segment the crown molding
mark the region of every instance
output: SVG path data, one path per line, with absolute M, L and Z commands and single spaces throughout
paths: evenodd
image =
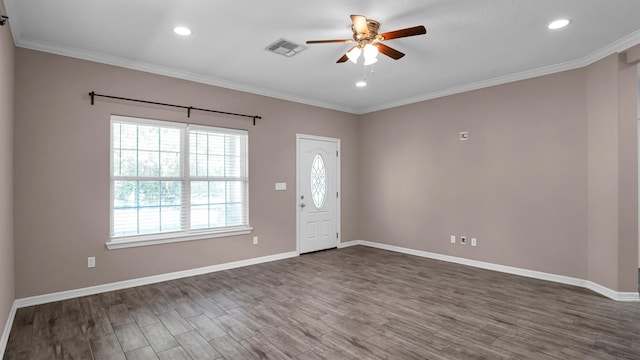
M 355 113 L 354 108 L 346 107 L 341 105 L 293 95 L 264 88 L 257 87 L 247 84 L 230 81 L 214 77 L 149 63 L 134 60 L 66 46 L 58 44 L 53 44 L 32 39 L 19 39 L 13 39 L 17 47 L 49 53 L 84 60 L 140 71 L 204 84 L 253 94 L 288 101 L 349 113 Z
M 509 83 L 580 68 L 587 66 L 608 56 L 613 54 L 622 52 L 640 43 L 640 29 L 630 34 L 593 52 L 582 58 L 575 60 L 534 69 L 489 79 L 454 87 L 433 92 L 399 101 L 387 103 L 376 106 L 359 109 L 358 114 L 360 115 L 434 99 L 465 92 Z
M 133 60 L 65 46 L 60 44 L 53 44 L 20 37 L 20 31 L 17 26 L 13 33 L 15 45 L 20 47 L 95 62 L 196 82 L 219 87 L 323 108 L 360 115 L 425 101 L 466 92 L 571 70 L 582 68 L 613 54 L 622 52 L 640 43 L 640 29 L 601 48 L 579 59 L 480 81 L 431 92 L 402 100 L 385 103 L 370 107 L 356 108 L 330 102 L 298 96 L 288 93 L 262 88 L 218 78 Z

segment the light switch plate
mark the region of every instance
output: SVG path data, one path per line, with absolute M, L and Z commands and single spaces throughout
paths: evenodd
M 275 190 L 280 191 L 285 191 L 287 188 L 287 184 L 284 182 L 280 183 L 275 183 Z
M 465 141 L 469 139 L 469 133 L 465 131 L 466 132 L 460 132 L 459 134 L 459 138 L 461 141 Z

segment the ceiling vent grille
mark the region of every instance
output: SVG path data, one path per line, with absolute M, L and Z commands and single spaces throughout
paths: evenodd
M 284 39 L 280 39 L 267 47 L 266 50 L 278 54 L 288 57 L 291 57 L 301 52 L 307 48 L 305 46 L 296 44 Z

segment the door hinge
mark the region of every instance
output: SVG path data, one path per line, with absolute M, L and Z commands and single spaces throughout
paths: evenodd
M 337 191 L 336 193 L 336 197 L 338 198 L 339 197 L 339 193 Z
M 338 234 L 340 233 L 336 233 L 336 237 L 338 240 L 339 236 Z
M 336 154 L 337 158 L 339 156 L 339 152 L 337 149 Z

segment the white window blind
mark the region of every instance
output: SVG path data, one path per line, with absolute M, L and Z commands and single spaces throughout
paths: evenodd
M 248 221 L 248 136 L 246 131 L 149 120 L 114 115 L 111 119 L 112 136 L 111 147 L 111 242 L 129 242 L 176 238 L 180 239 L 195 235 L 223 234 L 240 230 L 249 230 Z
M 247 224 L 247 206 L 248 200 L 247 185 L 248 181 L 247 166 L 247 135 L 229 130 L 223 131 L 197 126 L 192 126 L 189 130 L 189 184 L 191 197 L 190 202 L 190 228 L 195 229 L 241 226 Z

